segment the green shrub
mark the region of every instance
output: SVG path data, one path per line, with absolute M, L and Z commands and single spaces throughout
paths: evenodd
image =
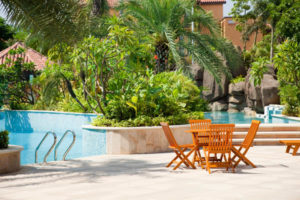
M 281 103 L 286 105 L 284 112 L 284 114 L 296 116 L 300 114 L 300 44 L 293 40 L 288 40 L 278 47 L 278 53 L 274 57 L 274 63 L 277 70 L 278 70 L 277 75 L 278 80 L 280 84 L 279 88 L 279 92 Z
M 9 132 L 6 130 L 2 131 L 0 131 L 0 149 L 8 148 L 9 140 Z
M 154 74 L 149 70 L 146 75 L 142 75 L 138 74 L 134 75 L 127 75 L 126 82 L 118 83 L 118 80 L 115 80 L 115 84 L 110 84 L 115 87 L 110 89 L 115 93 L 107 96 L 108 101 L 105 110 L 105 115 L 107 119 L 115 119 L 119 121 L 136 118 L 140 116 L 144 116 L 155 117 L 164 116 L 164 117 L 172 115 L 175 113 L 186 113 L 196 111 L 207 111 L 208 103 L 200 97 L 201 91 L 192 80 L 187 77 L 180 72 L 165 72 L 157 74 Z M 123 91 L 121 90 L 127 88 Z
M 245 77 L 241 77 L 243 76 L 241 75 L 237 77 L 232 79 L 230 82 L 234 84 L 245 81 Z
M 107 127 L 129 127 L 150 126 L 159 126 L 161 121 L 162 122 L 167 122 L 172 125 L 187 124 L 190 119 L 203 119 L 204 117 L 204 113 L 202 112 L 189 112 L 191 113 L 186 113 L 171 115 L 166 117 L 160 116 L 155 117 L 145 116 L 146 115 L 139 116 L 133 119 L 121 120 L 119 121 L 115 119 L 108 119 L 104 117 L 100 116 L 95 119 L 92 123 L 92 125 L 96 126 Z

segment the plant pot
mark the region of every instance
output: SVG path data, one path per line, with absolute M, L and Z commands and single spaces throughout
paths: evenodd
M 23 149 L 23 146 L 9 145 L 9 147 L 5 149 L 0 149 L 0 174 L 4 174 L 18 171 L 20 168 L 20 153 Z

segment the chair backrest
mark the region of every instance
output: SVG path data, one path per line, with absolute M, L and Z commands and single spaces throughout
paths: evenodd
M 247 135 L 246 136 L 243 142 L 242 141 L 242 146 L 246 148 L 249 148 L 252 144 L 255 137 L 258 129 L 261 122 L 257 120 L 252 120 L 252 122 Z
M 193 129 L 208 129 L 210 124 L 211 124 L 211 120 L 209 119 L 206 119 L 202 120 L 189 120 L 189 122 L 192 130 Z
M 235 125 L 233 124 L 211 124 L 209 127 L 209 138 L 208 149 L 211 150 L 218 152 L 230 152 L 232 147 L 232 138 Z
M 170 125 L 166 122 L 160 122 L 161 125 L 163 129 L 165 135 L 171 147 L 172 146 L 173 146 L 177 148 L 178 146 L 178 145 L 169 126 Z

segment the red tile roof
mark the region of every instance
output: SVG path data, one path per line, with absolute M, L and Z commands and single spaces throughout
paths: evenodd
M 198 4 L 201 4 L 199 5 L 204 4 L 225 4 L 226 2 L 226 0 L 198 0 Z
M 118 5 L 119 1 L 120 0 L 107 0 L 108 6 L 110 7 L 114 7 Z
M 30 48 L 27 48 L 23 43 L 19 42 L 18 42 L 13 45 L 5 49 L 0 52 L 0 64 L 4 64 L 4 63 L 6 60 L 6 58 L 10 58 L 14 60 L 19 57 L 23 57 L 25 62 L 33 62 L 35 65 L 35 69 L 37 70 L 41 70 L 45 68 L 46 67 L 46 63 L 48 59 L 47 57 L 36 51 Z M 26 50 L 25 51 L 25 52 L 21 54 L 18 54 L 14 56 L 8 54 L 8 52 L 12 49 L 16 49 L 20 47 Z

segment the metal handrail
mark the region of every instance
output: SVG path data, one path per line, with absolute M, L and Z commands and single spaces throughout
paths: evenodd
M 57 139 L 57 137 L 55 133 L 50 131 L 48 132 L 47 132 L 39 144 L 36 148 L 35 153 L 35 163 L 38 163 L 38 151 L 41 145 L 45 140 L 50 133 L 53 135 L 54 139 L 52 146 L 50 148 L 46 154 L 43 161 L 44 162 L 46 163 L 47 158 L 52 151 L 56 143 Z
M 72 143 L 70 144 L 68 148 L 65 152 L 63 156 L 63 158 L 64 162 L 67 155 L 73 146 L 75 142 L 76 138 L 76 135 L 74 131 L 68 130 L 67 130 L 59 141 L 55 147 L 54 152 L 54 159 L 57 160 L 57 150 L 61 143 L 64 139 L 65 137 L 68 133 L 72 133 L 73 137 Z

